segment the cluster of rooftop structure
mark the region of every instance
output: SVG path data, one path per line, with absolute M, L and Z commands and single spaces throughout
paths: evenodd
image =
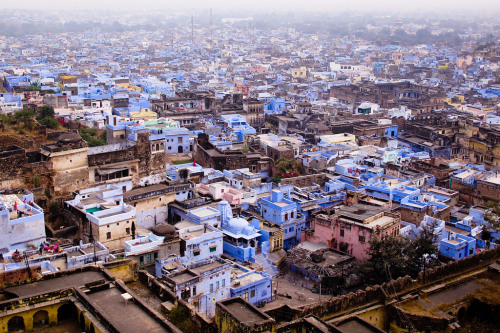
M 279 29 L 263 35 L 252 29 L 243 38 L 236 27 L 230 34 L 217 31 L 216 38 L 186 41 L 184 33 L 176 31 L 172 40 L 162 32 L 58 34 L 0 38 L 0 114 L 11 115 L 25 108 L 39 111 L 43 105 L 51 105 L 64 130 L 36 127 L 42 142 L 0 139 L 0 272 L 7 284 L 15 284 L 14 274 L 27 270 L 30 279 L 41 279 L 41 286 L 11 287 L 6 291 L 22 299 L 50 292 L 57 281 L 68 280 L 64 298 L 84 329 L 102 332 L 141 328 L 140 322 L 120 321 L 114 310 L 96 319 L 107 299 L 126 315 L 139 315 L 151 331 L 177 331 L 173 324 L 146 305 L 123 282 L 108 275 L 116 265 L 137 266 L 139 276 L 167 314 L 184 305 L 194 319 L 228 331 L 276 330 L 275 317 L 287 322 L 279 330 L 354 331 L 380 332 L 383 325 L 356 316 L 328 323 L 313 315 L 294 317 L 308 306 L 316 306 L 326 294 L 336 296 L 362 284 L 354 269 L 355 263 L 370 259 L 370 240 L 391 237 L 417 238 L 424 228 L 431 228 L 441 260 L 449 262 L 494 253 L 500 240 L 500 233 L 488 223 L 490 203 L 500 204 L 500 126 L 498 73 L 500 49 L 493 44 L 472 51 L 469 45 L 454 49 L 442 49 L 434 45 L 381 45 L 365 39 L 332 38 L 322 33 L 303 35 L 293 29 Z M 96 129 L 106 140 L 102 146 L 85 141 L 80 128 Z M 22 321 L 28 331 L 34 323 L 58 323 L 53 313 Z M 0 327 L 20 327 L 20 321 L 9 314 Z M 1 302 L 0 307 L 17 313 L 13 301 Z M 293 300 L 297 302 L 289 314 L 278 313 Z

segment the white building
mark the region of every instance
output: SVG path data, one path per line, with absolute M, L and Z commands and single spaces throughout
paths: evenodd
M 209 318 L 215 317 L 215 308 L 216 302 L 231 297 L 230 290 L 230 279 L 232 263 L 217 257 L 212 258 L 198 263 L 191 263 L 183 266 L 165 276 L 163 281 L 174 291 L 178 297 L 183 299 L 194 306 L 197 312 L 202 313 Z
M 412 114 L 410 109 L 403 105 L 402 105 L 398 108 L 393 108 L 388 110 L 388 114 L 390 118 L 395 118 L 402 117 L 406 120 L 410 119 L 412 118 Z
M 208 224 L 196 225 L 179 230 L 180 241 L 185 243 L 185 250 L 183 255 L 182 262 L 188 262 L 193 261 L 195 262 L 204 260 L 212 256 L 220 256 L 223 252 L 223 235 L 222 231 Z
M 76 224 L 79 224 L 80 238 L 87 242 L 89 241 L 91 232 L 94 239 L 111 249 L 121 249 L 125 246 L 125 241 L 132 239 L 132 233 L 135 228 L 136 220 L 136 211 L 134 207 L 123 202 L 123 189 L 114 185 L 101 185 L 103 186 L 80 190 L 73 200 L 65 201 L 65 209 L 74 216 Z
M 0 253 L 7 254 L 17 250 L 22 251 L 35 248 L 38 248 L 39 244 L 46 241 L 44 214 L 43 209 L 38 206 L 34 201 L 34 197 L 32 193 L 23 189 L 20 193 L 12 194 L 0 194 Z

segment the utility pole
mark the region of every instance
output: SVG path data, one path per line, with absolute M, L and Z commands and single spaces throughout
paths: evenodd
M 191 41 L 193 45 L 194 43 L 194 27 L 193 14 L 191 17 Z
M 319 301 L 321 301 L 322 284 L 322 276 L 319 276 L 320 279 L 319 284 Z
M 213 21 L 212 12 L 212 8 L 210 8 L 210 31 L 211 35 L 210 39 L 212 46 L 213 44 Z

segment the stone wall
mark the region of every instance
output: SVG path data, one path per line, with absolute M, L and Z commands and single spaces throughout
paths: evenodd
M 328 299 L 328 300 L 293 309 L 285 305 L 265 312 L 274 318 L 279 322 L 291 320 L 304 317 L 311 314 L 316 316 L 325 320 L 329 319 L 349 310 L 368 306 L 373 303 L 383 302 L 390 296 L 422 287 L 424 285 L 431 283 L 436 283 L 452 276 L 464 273 L 469 270 L 486 266 L 494 260 L 500 257 L 500 248 L 483 251 L 478 254 L 454 261 L 420 273 L 417 279 L 413 281 L 410 276 L 401 277 L 384 284 L 371 286 L 357 292 Z
M 319 184 L 317 185 L 323 186 L 329 179 L 326 173 L 321 173 L 319 174 L 310 175 L 304 176 L 294 177 L 283 179 L 281 180 L 281 184 L 284 185 L 291 185 L 299 187 L 305 187 L 310 186 L 313 184 Z

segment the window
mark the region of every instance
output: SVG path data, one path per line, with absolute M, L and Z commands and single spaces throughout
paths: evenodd
M 193 286 L 192 291 L 192 295 L 195 296 L 196 296 L 196 286 Z
M 108 240 L 111 239 L 111 232 L 107 232 L 106 235 L 106 237 Z
M 209 288 L 209 292 L 213 292 L 213 284 L 210 284 Z
M 143 265 L 144 263 L 144 257 L 142 256 L 140 256 L 140 265 Z
M 154 256 L 154 260 L 156 260 L 158 257 L 158 252 L 155 252 L 153 258 Z
M 340 232 L 340 236 L 343 237 L 344 237 L 344 229 L 341 229 Z
M 219 289 L 219 281 L 217 281 L 216 284 L 216 289 Z
M 198 249 L 193 251 L 193 255 L 196 256 L 200 255 L 200 250 Z
M 149 252 L 149 254 L 147 254 L 147 263 L 151 263 L 152 261 L 152 256 Z
M 294 218 L 294 213 L 292 210 L 290 217 L 293 218 Z
M 359 236 L 359 242 L 361 243 L 365 243 L 365 237 L 363 236 Z
M 249 297 L 248 292 L 245 292 L 243 296 L 244 299 L 248 301 L 248 295 Z
M 130 235 L 130 228 L 126 228 L 126 235 Z
M 291 227 L 290 230 L 290 232 L 293 232 L 294 231 L 294 227 Z
M 225 279 L 222 279 L 222 287 L 225 287 Z
M 210 252 L 213 253 L 211 252 L 216 252 L 217 248 L 216 246 L 212 246 L 211 248 L 210 246 Z
M 255 297 L 255 290 L 251 290 L 250 296 L 251 298 Z
M 178 137 L 178 143 L 182 143 L 183 142 L 182 137 Z

